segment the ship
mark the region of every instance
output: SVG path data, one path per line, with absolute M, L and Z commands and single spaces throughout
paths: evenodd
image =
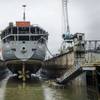
M 15 74 L 24 81 L 27 79 L 25 78 L 30 78 L 32 73 L 34 74 L 40 69 L 43 64 L 45 58 L 46 52 L 46 44 L 48 40 L 48 32 L 44 30 L 44 29 L 37 25 L 32 25 L 30 21 L 26 21 L 25 15 L 25 11 L 24 10 L 23 17 L 23 21 L 16 21 L 16 24 L 15 24 L 11 22 L 9 24 L 1 33 L 2 51 L 2 56 L 5 63 L 5 64 L 10 71 L 14 74 Z M 22 7 L 26 7 L 25 5 Z

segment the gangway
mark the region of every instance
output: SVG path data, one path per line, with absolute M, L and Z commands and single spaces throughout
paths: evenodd
M 92 65 L 89 65 L 85 66 L 87 65 L 83 66 L 77 65 L 73 67 L 68 70 L 63 74 L 65 75 L 63 75 L 59 78 L 56 79 L 56 82 L 59 84 L 65 84 L 74 79 L 81 74 L 86 71 L 93 71 L 97 69 Z M 90 66 L 91 66 L 91 67 L 90 68 Z

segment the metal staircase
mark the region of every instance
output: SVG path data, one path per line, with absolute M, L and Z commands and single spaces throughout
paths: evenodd
M 78 76 L 84 72 L 89 71 L 95 71 L 96 70 L 96 66 L 100 66 L 100 63 L 95 64 L 97 63 L 88 63 L 90 64 L 85 64 L 81 66 L 77 65 L 73 67 L 68 70 L 60 77 L 56 79 L 56 83 L 61 84 L 65 84 L 74 79 Z
M 57 78 L 56 82 L 59 84 L 64 84 L 75 78 L 83 72 L 84 72 L 80 66 L 78 65 L 74 66 L 76 67 L 71 68 L 68 70 L 66 70 L 68 71 L 64 73 L 64 75 L 59 78 Z

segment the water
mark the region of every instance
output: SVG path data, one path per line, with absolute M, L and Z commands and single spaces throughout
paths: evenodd
M 90 90 L 87 91 L 86 87 L 82 86 L 84 87 L 76 86 L 68 86 L 67 88 L 63 89 L 59 89 L 51 87 L 49 87 L 47 83 L 38 81 L 31 81 L 27 83 L 22 83 L 15 80 L 11 78 L 7 78 L 7 79 L 1 81 L 0 84 L 0 100 L 98 100 L 97 95 L 97 93 L 93 91 L 88 93 L 88 91 L 92 91 Z
M 45 91 L 44 95 L 45 93 L 45 100 L 88 100 L 87 97 L 86 92 L 84 87 L 80 87 L 78 86 L 77 88 L 69 86 L 65 89 L 56 89 L 45 86 L 44 91 Z

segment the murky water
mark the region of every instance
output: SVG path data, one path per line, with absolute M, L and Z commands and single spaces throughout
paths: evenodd
M 33 82 L 35 81 L 31 81 L 27 83 L 24 83 L 18 82 L 12 79 L 8 79 L 8 78 L 0 82 L 0 100 L 98 100 L 98 98 L 96 92 L 91 91 L 93 92 L 91 93 L 90 91 L 88 95 L 88 93 L 86 87 L 73 86 L 69 86 L 65 89 L 58 89 L 51 87 L 48 86 L 48 84 L 39 82 L 40 81 Z

